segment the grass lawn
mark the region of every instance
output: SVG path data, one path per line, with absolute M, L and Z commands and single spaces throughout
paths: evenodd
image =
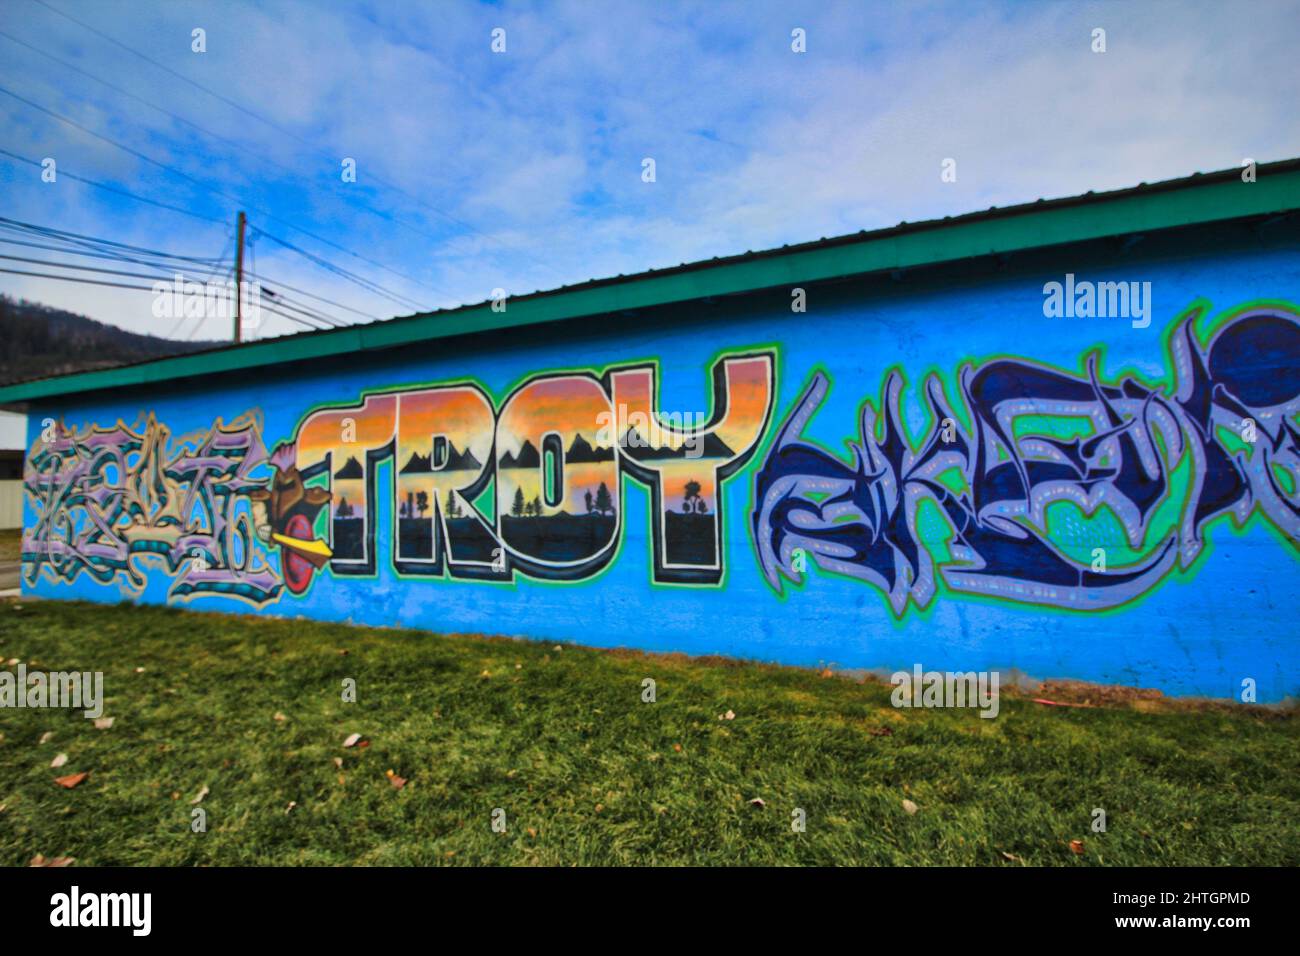
M 74 857 L 77 865 L 306 864 L 1032 864 L 1300 864 L 1300 737 L 1294 717 L 1260 709 L 1156 705 L 1082 708 L 1048 707 L 1004 691 L 1000 717 L 982 720 L 974 710 L 896 710 L 888 686 L 786 668 L 659 657 L 496 639 L 80 603 L 0 601 L 0 659 L 18 658 L 43 670 L 103 670 L 110 728 L 98 729 L 78 711 L 0 710 L 0 865 L 25 865 L 35 855 Z M 207 831 L 191 832 L 192 800 L 206 789 Z M 86 771 L 90 776 L 73 790 L 56 785 L 53 778 Z M 1095 807 L 1106 810 L 1107 833 L 1090 831 Z M 657 702 L 642 703 L 642 680 L 657 681 Z M 341 701 L 344 678 L 356 679 L 357 702 Z M 806 832 L 791 830 L 796 807 L 806 811 Z M 341 746 L 353 732 L 365 735 L 369 746 Z M 505 812 L 506 833 L 491 828 L 496 808 Z

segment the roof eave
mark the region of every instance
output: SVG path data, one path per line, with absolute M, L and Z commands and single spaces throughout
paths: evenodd
M 950 262 L 975 257 L 1289 211 L 1300 208 L 1300 160 L 1258 166 L 1256 181 L 1247 183 L 1233 170 L 1107 193 L 1024 205 L 951 219 L 935 220 L 837 239 L 511 298 L 502 312 L 485 303 L 375 323 L 245 344 L 114 368 L 70 374 L 0 387 L 0 404 L 30 401 L 64 394 L 120 388 L 393 347 L 421 341 L 656 306 L 777 287 Z

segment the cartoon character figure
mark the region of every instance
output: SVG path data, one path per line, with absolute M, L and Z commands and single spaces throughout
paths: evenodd
M 268 488 L 255 489 L 249 493 L 257 534 L 266 544 L 279 544 L 281 551 L 281 567 L 285 583 L 291 592 L 297 594 L 304 592 L 310 583 L 313 573 L 331 559 L 332 551 L 327 543 L 312 536 L 318 512 L 332 500 L 330 492 L 322 488 L 306 487 L 296 465 L 295 448 L 289 444 L 280 444 L 267 460 L 276 470 Z

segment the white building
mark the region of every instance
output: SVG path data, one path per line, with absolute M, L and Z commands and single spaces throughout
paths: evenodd
M 21 488 L 22 464 L 26 449 L 27 415 L 0 409 L 0 529 L 20 528 L 22 524 L 22 492 Z

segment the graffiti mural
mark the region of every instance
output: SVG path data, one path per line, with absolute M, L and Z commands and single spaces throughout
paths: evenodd
M 516 572 L 543 580 L 572 581 L 591 577 L 614 559 L 624 534 L 623 474 L 651 489 L 655 582 L 715 585 L 723 576 L 722 483 L 748 462 L 768 428 L 774 400 L 774 356 L 769 351 L 726 355 L 712 365 L 713 411 L 708 421 L 681 428 L 657 409 L 658 370 L 654 364 L 619 366 L 599 377 L 589 372 L 548 373 L 529 378 L 508 394 L 497 410 L 484 389 L 470 382 L 385 392 L 313 411 L 300 423 L 293 441 L 295 463 L 305 481 L 330 496 L 331 512 L 320 524 L 320 536 L 330 541 L 330 570 L 339 575 L 374 575 L 379 551 L 379 494 L 387 497 L 394 568 L 405 575 L 510 581 Z M 380 468 L 388 467 L 389 488 L 378 489 Z
M 24 485 L 36 519 L 25 531 L 23 553 L 28 584 L 44 574 L 70 583 L 83 573 L 103 584 L 118 578 L 137 595 L 146 586 L 145 558 L 159 558 L 172 580 L 169 599 L 222 593 L 258 604 L 306 592 L 322 569 L 340 576 L 374 576 L 382 550 L 402 576 L 510 581 L 516 573 L 558 582 L 587 579 L 613 560 L 623 536 L 623 474 L 651 489 L 655 582 L 714 585 L 723 577 L 722 483 L 747 462 L 769 427 L 774 400 L 774 356 L 770 351 L 726 355 L 712 364 L 713 410 L 710 419 L 682 428 L 657 408 L 658 369 L 652 364 L 620 366 L 599 377 L 586 371 L 536 375 L 515 388 L 498 408 L 478 384 L 459 383 L 389 391 L 314 410 L 269 455 L 251 415 L 226 426 L 219 419 L 204 436 L 176 440 L 151 414 L 142 427 L 89 428 L 81 434 L 59 425 L 35 443 L 28 457 Z M 392 520 L 388 534 L 377 534 L 381 493 Z M 380 468 L 388 470 L 388 488 L 379 489 Z
M 172 441 L 169 430 L 150 415 L 141 427 L 129 427 L 120 421 L 111 428 L 91 427 L 79 433 L 54 422 L 28 455 L 23 484 L 37 518 L 25 527 L 22 545 L 24 573 L 30 585 L 45 571 L 58 580 L 75 581 L 82 573 L 103 584 L 119 579 L 129 591 L 140 593 L 146 585 L 146 566 L 159 561 L 172 578 L 168 598 L 221 594 L 260 604 L 278 597 L 283 580 L 263 548 L 271 533 L 264 506 L 252 507 L 266 482 L 256 474 L 268 460 L 257 423 L 248 415 L 226 426 L 219 419 L 203 436 Z
M 937 375 L 928 376 L 922 389 L 931 423 L 915 448 L 901 427 L 902 375 L 894 370 L 886 378 L 880 407 L 862 405 L 859 439 L 849 443 L 853 461 L 846 462 L 800 437 L 828 393 L 829 378 L 816 372 L 780 427 L 755 478 L 751 528 L 762 574 L 779 594 L 783 577 L 800 584 L 809 558 L 821 569 L 865 581 L 882 591 L 896 615 L 930 604 L 940 582 L 954 592 L 1062 608 L 1093 610 L 1115 607 L 1148 592 L 1175 567 L 1189 568 L 1203 551 L 1207 525 L 1226 514 L 1239 526 L 1258 513 L 1295 548 L 1300 540 L 1300 315 L 1280 308 L 1254 309 L 1233 315 L 1202 345 L 1193 333 L 1202 310 L 1198 307 L 1175 322 L 1169 342 L 1172 394 L 1128 376 L 1106 383 L 1098 352 L 1087 356 L 1084 373 L 1069 373 L 1022 359 L 1002 358 L 962 367 L 957 378 L 965 417 L 960 421 Z
M 384 562 L 401 578 L 509 582 L 519 575 L 556 583 L 589 580 L 616 559 L 628 526 L 624 477 L 647 488 L 651 504 L 646 529 L 653 584 L 718 586 L 725 577 L 724 485 L 747 465 L 771 430 L 776 388 L 773 350 L 722 354 L 707 367 L 712 409 L 684 417 L 661 409 L 657 362 L 540 373 L 524 379 L 498 400 L 472 380 L 367 392 L 311 409 L 269 453 L 254 414 L 179 438 L 150 414 L 133 426 L 51 427 L 30 450 L 23 479 L 31 512 L 23 537 L 24 580 L 113 582 L 140 596 L 152 571 L 168 575 L 168 600 L 230 595 L 256 606 L 307 593 L 319 577 L 374 577 Z M 904 429 L 902 372 L 887 374 L 879 404 L 865 401 L 847 462 L 803 436 L 831 388 L 828 374 L 815 372 L 775 433 L 752 478 L 753 503 L 747 528 L 762 579 L 779 594 L 785 581 L 801 583 L 810 563 L 879 588 L 896 617 L 931 604 L 940 591 L 1054 608 L 1103 611 L 1129 602 L 1199 560 L 1212 523 L 1223 517 L 1240 527 L 1257 517 L 1295 549 L 1300 533 L 1300 316 L 1287 308 L 1238 310 L 1200 340 L 1198 308 L 1175 320 L 1167 336 L 1168 382 L 1107 375 L 1098 351 L 1070 372 L 1018 357 L 998 357 L 960 367 L 952 402 L 938 373 L 926 377 L 920 393 L 928 420 L 915 440 Z

